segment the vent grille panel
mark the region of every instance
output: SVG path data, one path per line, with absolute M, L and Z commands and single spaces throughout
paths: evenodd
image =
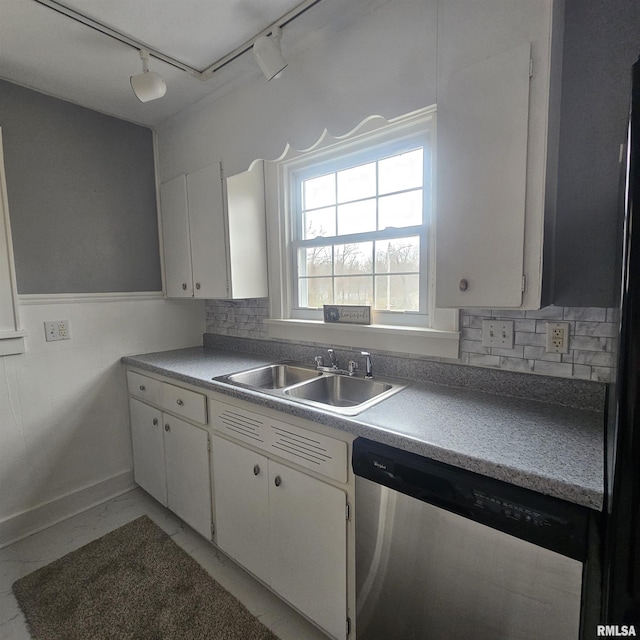
M 219 417 L 225 430 L 240 438 L 255 442 L 264 443 L 264 438 L 262 432 L 264 426 L 264 422 L 240 413 L 230 410 L 225 410 Z
M 268 417 L 224 403 L 213 401 L 211 405 L 211 415 L 214 426 L 217 430 L 227 434 L 237 440 L 245 442 L 276 458 L 284 459 L 345 484 L 348 477 L 348 446 L 346 442 L 329 436 Z

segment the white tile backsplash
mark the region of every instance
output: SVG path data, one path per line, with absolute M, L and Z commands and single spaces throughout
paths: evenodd
M 539 310 L 522 312 L 495 310 L 461 310 L 461 326 L 470 328 L 461 344 L 461 362 L 515 371 L 529 371 L 545 375 L 610 382 L 614 379 L 616 363 L 616 343 L 618 310 L 614 308 L 570 307 L 559 307 L 551 306 Z M 514 344 L 523 348 L 522 355 L 515 353 L 507 354 L 501 349 L 490 349 L 481 351 L 481 336 L 473 331 L 473 327 L 480 327 L 483 320 L 519 318 L 523 312 L 526 319 L 515 320 Z M 563 321 L 569 324 L 569 354 L 546 353 L 546 333 L 548 321 Z M 493 356 L 501 356 L 498 364 L 494 364 Z M 486 354 L 484 358 L 477 357 L 479 353 Z
M 529 372 L 547 375 L 609 382 L 613 380 L 616 366 L 615 351 L 619 311 L 615 308 L 573 307 L 550 306 L 539 310 L 528 311 L 512 310 L 464 309 L 460 311 L 460 363 L 520 372 Z M 247 338 L 269 339 L 268 329 L 263 321 L 269 317 L 268 299 L 260 299 L 229 301 L 213 300 L 206 301 L 206 324 L 208 333 Z M 506 319 L 514 321 L 514 349 L 490 348 L 482 347 L 482 322 L 488 319 Z M 560 321 L 569 323 L 569 354 L 551 354 L 546 352 L 546 334 L 548 321 Z M 229 321 L 229 310 L 233 306 L 234 322 Z

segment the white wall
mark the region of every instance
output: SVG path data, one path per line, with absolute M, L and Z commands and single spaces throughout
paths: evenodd
M 166 301 L 159 298 L 119 298 L 109 301 L 88 300 L 78 296 L 75 301 L 65 301 L 65 297 L 51 298 L 57 302 L 25 303 L 28 297 L 23 297 L 20 307 L 21 326 L 29 332 L 25 354 L 0 358 L 0 545 L 133 486 L 129 421 L 124 369 L 118 360 L 124 355 L 201 345 L 205 314 L 202 301 Z M 71 340 L 45 343 L 43 321 L 60 319 L 69 320 Z
M 392 118 L 436 102 L 436 45 L 437 21 L 436 0 L 397 0 L 382 2 L 367 0 L 349 0 L 351 5 L 361 10 L 352 12 L 351 19 L 342 17 L 339 24 L 332 24 L 313 34 L 306 49 L 289 58 L 289 65 L 281 78 L 268 83 L 261 74 L 223 97 L 207 97 L 158 127 L 161 181 L 165 181 L 180 173 L 192 171 L 222 159 L 228 176 L 247 169 L 255 158 L 274 159 L 281 155 L 287 142 L 299 150 L 314 144 L 325 128 L 334 136 L 345 134 L 371 114 Z M 283 54 L 287 55 L 287 27 L 283 31 Z

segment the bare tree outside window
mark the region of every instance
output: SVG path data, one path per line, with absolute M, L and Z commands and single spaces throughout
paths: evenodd
M 424 174 L 424 147 L 418 147 L 361 164 L 302 180 L 300 184 L 302 235 L 298 242 L 298 304 L 300 308 L 314 309 L 326 304 L 372 305 L 373 309 L 390 312 L 418 312 L 421 308 L 420 283 L 425 251 Z

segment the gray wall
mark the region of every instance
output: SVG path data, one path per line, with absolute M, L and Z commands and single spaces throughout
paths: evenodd
M 99 292 L 161 291 L 161 283 L 152 134 L 151 130 L 0 80 L 0 125 L 2 129 L 9 204 L 15 259 L 18 290 L 20 294 L 41 294 Z
M 640 53 L 640 2 L 636 0 L 566 0 L 559 159 L 558 194 L 552 282 L 544 282 L 552 287 L 551 302 L 561 306 L 609 307 L 615 306 L 618 289 L 619 232 L 621 228 L 619 197 L 620 174 L 619 145 L 625 141 L 630 95 L 630 69 Z

